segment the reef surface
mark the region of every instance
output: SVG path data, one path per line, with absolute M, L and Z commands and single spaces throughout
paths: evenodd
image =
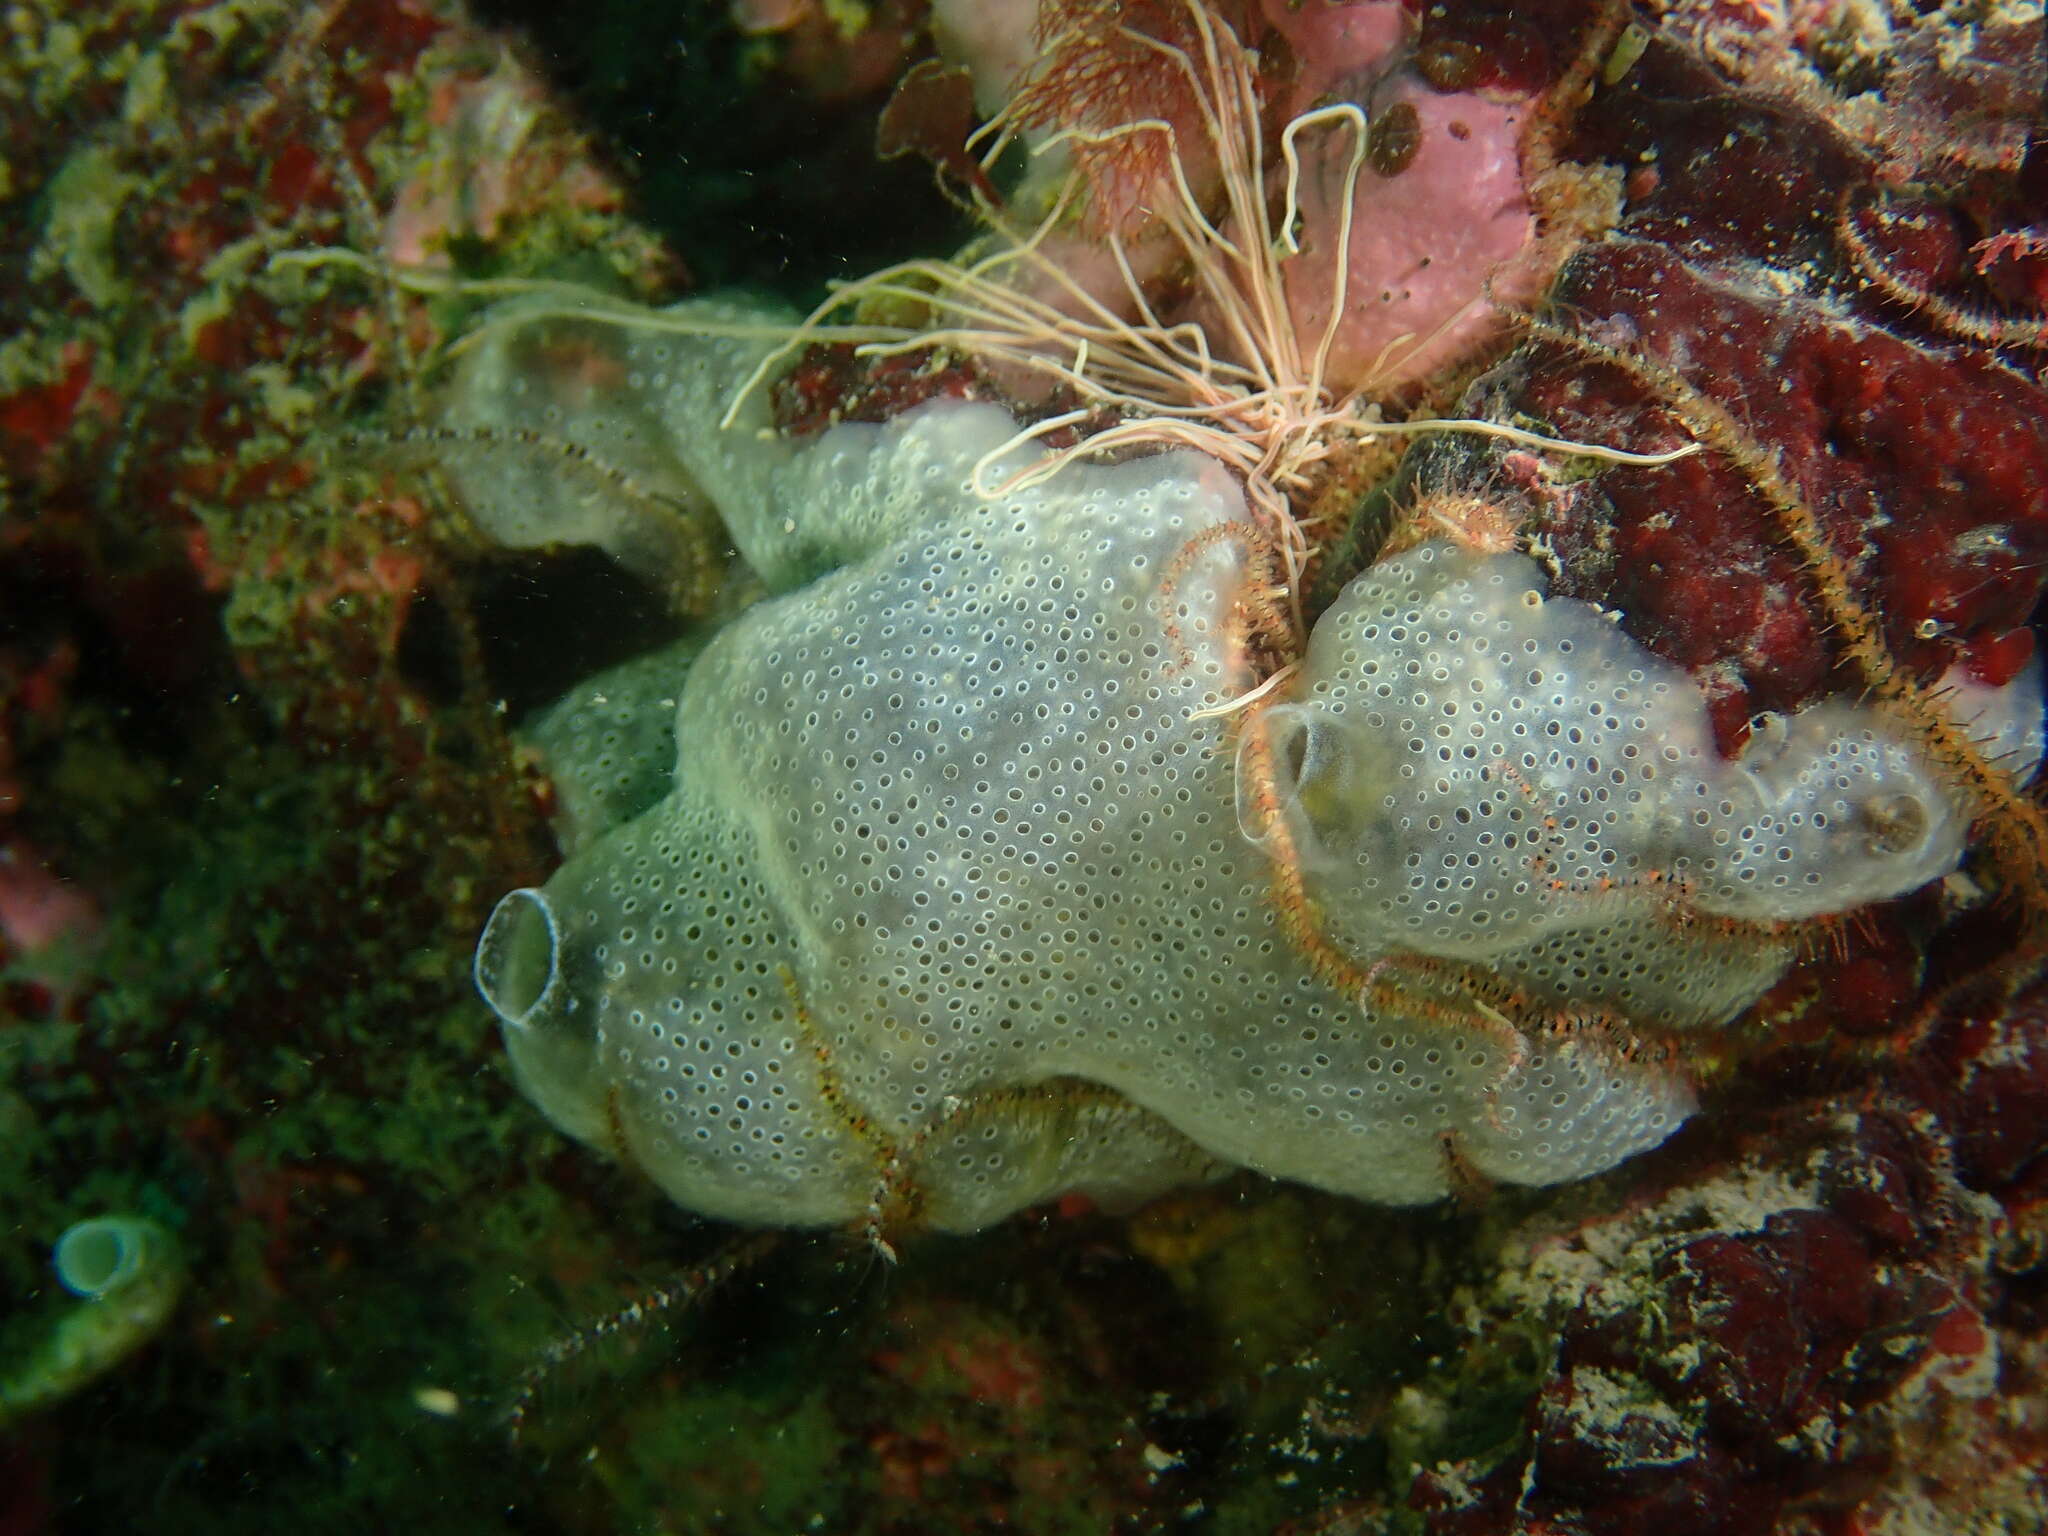
M 1009 5 L 751 3 L 644 33 L 412 1 L 49 4 L 19 7 L 0 74 L 0 253 L 0 1108 L 14 1236 L 4 1248 L 0 1528 L 840 1531 L 2014 1532 L 2041 1528 L 2048 1021 L 2040 810 L 2022 783 L 2048 529 L 2048 198 L 2040 5 L 1213 3 Z M 864 627 L 891 587 L 945 653 L 835 705 L 891 797 L 940 793 L 950 758 L 886 759 L 959 697 L 958 656 L 1067 653 L 1073 677 L 986 707 L 1121 710 L 1146 774 L 1036 810 L 1121 826 L 1179 885 L 1102 871 L 1102 903 L 1029 988 L 998 937 L 973 954 L 1004 1006 L 949 1015 L 996 1033 L 1009 1005 L 1126 996 L 1133 1031 L 1187 1013 L 1212 962 L 1148 983 L 1178 905 L 1315 1031 L 1304 1084 L 1349 1081 L 1344 1030 L 1366 988 L 1474 1062 L 1380 1118 L 1355 1177 L 1294 1120 L 1216 1127 L 1288 1087 L 1218 1075 L 1258 998 L 1223 997 L 1164 1054 L 1078 1029 L 1041 1065 L 917 1075 L 875 1052 L 876 948 L 832 946 L 815 893 L 861 850 L 779 789 L 822 736 L 774 736 L 776 669 L 890 661 Z M 837 1167 L 794 1213 L 665 1155 L 651 1047 L 611 1093 L 573 1051 L 513 1047 L 471 991 L 471 949 L 503 891 L 569 892 L 666 806 L 713 920 L 756 878 L 765 949 L 720 1005 L 766 1009 Z M 1590 650 L 1634 674 L 1600 749 L 1678 743 L 1673 778 L 1777 793 L 1830 750 L 1850 845 L 1815 836 L 1760 905 L 1743 864 L 1505 758 L 1377 820 L 1373 679 L 1430 667 L 1420 629 Z M 894 259 L 755 390 L 739 448 L 707 404 L 677 426 L 649 379 L 705 343 L 639 326 L 686 295 L 741 285 L 796 303 Z M 1504 1157 L 1544 1052 L 1664 1122 L 1527 1180 Z M 133 1215 L 180 1279 L 126 1331 L 57 1286 L 50 1245 L 99 1215 Z M 1527 858 L 1464 850 L 1522 896 L 1479 903 L 1381 872 L 1450 803 L 1490 805 Z M 1057 889 L 1020 831 L 1017 854 L 918 888 L 880 869 L 838 915 L 907 924 L 914 888 L 991 913 Z M 1022 242 L 1064 195 L 1014 309 L 993 326 L 955 273 Z M 1262 196 L 1234 197 L 1229 137 L 1204 126 L 1239 47 Z M 1113 343 L 1133 296 L 1210 361 L 1141 375 Z M 1166 440 L 1132 400 L 1222 387 L 1230 432 Z M 1087 637 L 1019 628 L 1059 583 L 1102 583 Z M 1158 129 L 1169 123 L 1195 217 L 1163 232 Z M 1233 305 L 1262 250 L 1299 282 L 1258 315 Z M 1032 726 L 1047 761 L 1089 750 L 1109 715 Z M 1041 154 L 984 161 L 966 135 L 996 112 Z M 1018 329 L 1052 314 L 1100 328 L 1085 358 Z M 1521 433 L 1395 435 L 1396 423 L 1452 415 Z M 603 314 L 503 325 L 505 288 L 544 282 L 511 302 Z M 766 1241 L 690 1215 L 697 1211 L 824 1232 Z M 479 385 L 512 357 L 531 415 Z M 649 104 L 680 98 L 647 168 Z M 960 489 L 1059 467 L 991 501 Z M 915 507 L 886 489 L 937 465 Z

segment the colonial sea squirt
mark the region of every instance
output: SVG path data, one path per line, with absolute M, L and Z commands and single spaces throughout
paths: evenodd
M 1695 1107 L 1667 1043 L 1733 1019 L 1786 970 L 1810 921 L 1915 888 L 1956 867 L 1969 818 L 1912 735 L 1879 710 L 1834 699 L 1762 725 L 1739 758 L 1717 756 L 1699 687 L 1582 602 L 1548 598 L 1539 567 L 1520 555 L 1423 542 L 1368 568 L 1321 618 L 1287 690 L 1232 712 L 1253 684 L 1242 617 L 1259 569 L 1238 481 L 1195 450 L 1083 465 L 991 498 L 1042 454 L 995 405 L 933 402 L 883 425 L 842 424 L 799 446 L 773 433 L 757 393 L 724 431 L 719 420 L 763 346 L 558 318 L 499 329 L 464 364 L 448 411 L 461 426 L 578 442 L 667 499 L 706 499 L 771 592 L 691 656 L 651 657 L 559 704 L 540 732 L 577 819 L 566 865 L 542 888 L 508 894 L 481 937 L 475 969 L 528 1095 L 566 1132 L 634 1163 L 688 1208 L 746 1224 L 977 1227 L 1067 1190 L 1127 1202 L 1235 1165 L 1386 1203 L 1438 1198 L 1461 1168 L 1528 1185 L 1585 1177 L 1663 1140 Z M 2004 691 L 1959 689 L 1953 706 L 1987 753 L 2029 770 L 2040 749 L 2039 677 L 2031 668 Z M 589 485 L 545 487 L 482 453 L 458 461 L 460 486 L 485 528 L 515 523 L 551 494 L 593 505 Z M 603 412 L 577 407 L 565 353 L 618 381 Z M 746 328 L 744 310 L 709 302 L 670 313 L 683 329 Z

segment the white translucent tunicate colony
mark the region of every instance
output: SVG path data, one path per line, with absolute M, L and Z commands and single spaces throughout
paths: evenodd
M 605 671 L 523 723 L 519 738 L 555 769 L 556 808 L 552 819 L 555 839 L 565 855 L 572 855 L 600 834 L 647 811 L 668 795 L 674 782 L 675 720 L 682 682 L 706 639 L 695 633 Z
M 760 354 L 746 343 L 558 325 L 612 365 L 644 458 L 663 458 L 714 502 L 745 559 L 781 592 L 741 613 L 692 662 L 680 653 L 571 696 L 538 731 L 577 828 L 570 859 L 544 887 L 508 895 L 482 936 L 476 970 L 527 1093 L 567 1132 L 634 1162 L 689 1208 L 752 1224 L 856 1222 L 891 1197 L 938 1228 L 971 1229 L 1068 1190 L 1126 1203 L 1236 1164 L 1368 1199 L 1412 1203 L 1445 1194 L 1458 1166 L 1524 1184 L 1583 1177 L 1661 1141 L 1693 1108 L 1681 1077 L 1543 1019 L 1594 1012 L 1665 1029 L 1725 1021 L 1782 975 L 1792 948 L 1769 927 L 1905 891 L 1955 866 L 1963 822 L 1912 741 L 1873 711 L 1835 702 L 1769 727 L 1734 764 L 1713 755 L 1699 691 L 1584 604 L 1548 599 L 1528 562 L 1429 544 L 1368 570 L 1319 623 L 1293 697 L 1266 710 L 1286 825 L 1320 924 L 1359 971 L 1401 976 L 1366 999 L 1321 980 L 1275 915 L 1272 830 L 1238 809 L 1237 722 L 1217 710 L 1250 688 L 1236 616 L 1247 564 L 1239 539 L 1209 533 L 1246 517 L 1241 491 L 1219 465 L 1190 451 L 1065 470 L 1043 484 L 985 501 L 973 490 L 1035 461 L 992 405 L 932 404 L 883 426 L 838 425 L 805 446 L 715 426 L 728 388 Z M 559 385 L 522 383 L 510 342 L 479 348 L 450 411 L 471 423 L 522 423 Z M 2017 741 L 2038 730 L 2039 708 L 1999 697 Z M 464 476 L 483 523 L 507 486 Z
M 1560 1006 L 1599 1007 L 1664 1027 L 1722 1020 L 1757 994 L 1759 965 L 1782 966 L 1791 922 L 1839 912 L 1915 888 L 1954 869 L 1963 849 L 1967 820 L 1920 748 L 1897 723 L 1867 707 L 1832 699 L 1788 717 L 1763 717 L 1737 760 L 1718 757 L 1702 693 L 1682 670 L 1647 653 L 1589 604 L 1546 599 L 1540 570 L 1523 556 L 1472 554 L 1438 542 L 1381 562 L 1353 583 L 1318 623 L 1295 701 L 1267 711 L 1293 847 L 1334 930 L 1359 955 L 1399 949 L 1488 965 Z M 1990 751 L 2026 775 L 2040 759 L 2040 677 L 2033 667 L 2007 690 L 1987 690 L 1971 709 Z

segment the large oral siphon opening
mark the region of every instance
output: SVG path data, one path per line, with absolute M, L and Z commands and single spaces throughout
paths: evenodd
M 162 1240 L 154 1225 L 125 1218 L 98 1218 L 77 1223 L 61 1236 L 53 1252 L 53 1264 L 58 1280 L 72 1294 L 89 1299 L 101 1297 L 130 1283 L 146 1268 L 152 1237 Z
M 542 891 L 520 887 L 502 898 L 492 913 L 479 940 L 474 962 L 474 977 L 478 992 L 508 1028 L 527 1028 L 555 988 L 559 975 L 559 934 L 552 909 Z

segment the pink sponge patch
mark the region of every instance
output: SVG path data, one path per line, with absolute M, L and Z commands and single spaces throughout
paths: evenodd
M 1370 152 L 1355 189 L 1340 321 L 1332 336 L 1327 379 L 1339 389 L 1400 387 L 1456 362 L 1497 336 L 1501 322 L 1488 297 L 1488 285 L 1532 286 L 1535 273 L 1518 285 L 1515 262 L 1535 244 L 1536 222 L 1522 180 L 1516 145 L 1528 103 L 1474 92 L 1438 93 L 1419 81 L 1402 80 L 1376 95 Z M 1339 296 L 1336 265 L 1341 253 L 1341 201 L 1346 169 L 1355 150 L 1353 135 L 1332 124 L 1306 142 L 1300 192 L 1302 255 L 1287 266 L 1290 309 L 1302 344 L 1312 348 L 1323 335 Z
M 25 844 L 16 841 L 0 847 L 0 955 L 18 961 L 29 960 L 67 941 L 74 943 L 90 939 L 100 923 L 95 903 L 77 886 L 59 879 Z

